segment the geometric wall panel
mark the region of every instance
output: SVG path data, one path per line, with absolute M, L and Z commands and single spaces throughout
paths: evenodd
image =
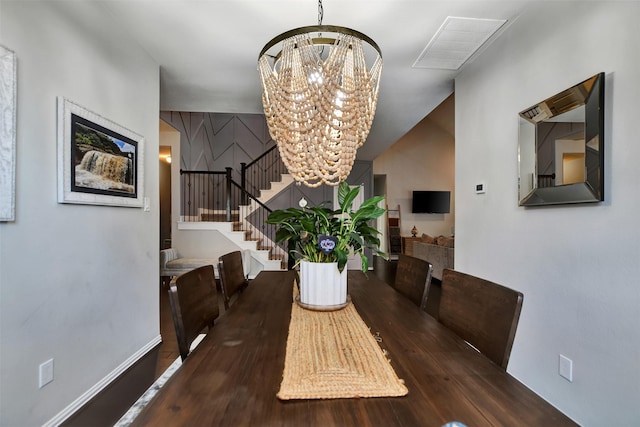
M 248 114 L 181 112 L 164 111 L 160 113 L 160 118 L 178 130 L 181 134 L 180 149 L 181 154 L 180 168 L 186 170 L 225 171 L 226 167 L 233 167 L 233 180 L 240 183 L 241 163 L 249 163 L 274 146 L 275 144 L 269 133 L 264 114 Z M 313 206 L 325 201 L 333 202 L 333 187 L 325 185 L 313 189 L 305 186 L 294 184 L 273 199 L 267 204 L 274 210 L 298 205 L 298 201 L 303 197 Z M 373 162 L 356 160 L 347 181 L 350 185 L 364 185 L 363 191 L 365 199 L 371 197 L 373 190 Z
M 264 114 L 242 114 L 220 113 L 185 112 L 161 111 L 160 118 L 178 130 L 181 136 L 180 145 L 180 168 L 186 170 L 225 171 L 226 167 L 233 167 L 233 180 L 240 181 L 241 163 L 249 163 L 273 146 L 274 142 L 270 136 Z

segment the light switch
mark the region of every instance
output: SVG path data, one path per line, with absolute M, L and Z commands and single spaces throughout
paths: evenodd
M 559 355 L 559 375 L 571 382 L 572 382 L 572 360 L 563 355 Z
M 54 365 L 53 364 L 54 360 L 50 358 L 49 360 L 39 365 L 39 387 L 41 388 L 52 381 L 54 377 L 53 369 Z

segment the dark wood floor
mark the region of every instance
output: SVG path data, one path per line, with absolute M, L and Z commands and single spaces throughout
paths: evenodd
M 160 376 L 179 356 L 179 354 L 173 322 L 168 298 L 167 285 L 160 285 L 160 330 L 162 338 L 162 343 L 159 352 L 156 374 L 156 378 Z M 376 256 L 373 263 L 373 273 L 379 278 L 387 283 L 392 284 L 395 282 L 395 275 L 397 267 L 397 261 L 388 261 Z M 433 311 L 438 309 L 434 306 L 439 302 L 439 282 L 434 280 L 433 292 L 429 294 L 429 301 L 431 303 L 427 308 L 427 312 L 433 315 Z M 220 310 L 220 314 L 224 313 L 224 308 L 221 297 L 219 302 Z M 437 294 L 432 298 L 434 293 Z

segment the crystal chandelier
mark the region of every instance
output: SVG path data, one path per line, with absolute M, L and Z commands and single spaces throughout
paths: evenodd
M 336 185 L 347 178 L 355 161 L 357 149 L 363 145 L 368 135 L 375 114 L 382 68 L 381 51 L 377 44 L 367 36 L 357 31 L 343 27 L 322 25 L 322 1 L 319 0 L 318 25 L 293 29 L 276 37 L 266 44 L 259 55 L 258 68 L 261 79 L 263 106 L 270 134 L 278 146 L 282 160 L 295 181 L 315 188 L 323 184 Z M 366 58 L 374 58 L 372 66 L 368 68 Z

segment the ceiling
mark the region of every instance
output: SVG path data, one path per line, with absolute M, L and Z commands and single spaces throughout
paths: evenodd
M 318 5 L 315 0 L 96 0 L 114 19 L 160 64 L 160 110 L 244 113 L 262 113 L 261 91 L 257 67 L 258 54 L 266 43 L 277 35 L 290 29 L 318 23 Z M 349 27 L 368 35 L 379 45 L 382 51 L 384 66 L 376 115 L 367 143 L 358 151 L 358 158 L 371 161 L 406 133 L 453 92 L 454 78 L 466 65 L 456 71 L 411 67 L 448 16 L 489 19 L 506 19 L 507 23 L 485 45 L 489 44 L 514 22 L 530 3 L 537 0 L 462 1 L 456 0 L 323 0 L 323 24 Z M 482 53 L 482 48 L 467 63 Z

